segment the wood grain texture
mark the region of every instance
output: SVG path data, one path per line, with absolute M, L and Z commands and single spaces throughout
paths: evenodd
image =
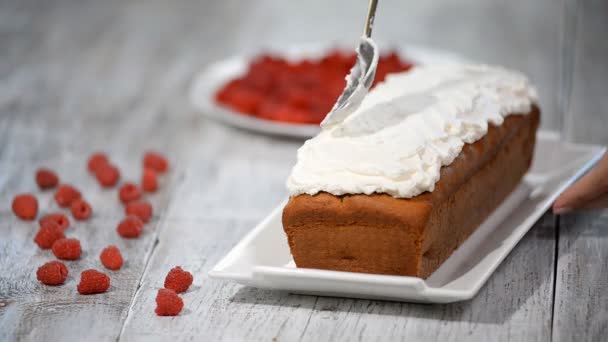
M 191 110 L 185 95 L 193 75 L 208 62 L 262 45 L 279 45 L 316 41 L 356 41 L 366 6 L 353 6 L 350 0 L 327 2 L 225 1 L 172 0 L 124 1 L 21 0 L 0 2 L 0 275 L 0 340 L 82 340 L 85 335 L 97 340 L 273 340 L 423 340 L 566 340 L 579 334 L 593 338 L 605 331 L 605 283 L 597 257 L 605 240 L 584 239 L 574 233 L 582 227 L 598 234 L 605 218 L 597 213 L 565 219 L 566 233 L 561 234 L 554 319 L 551 324 L 554 273 L 555 230 L 551 216 L 545 216 L 522 241 L 472 301 L 447 305 L 422 305 L 293 295 L 276 291 L 259 290 L 207 279 L 206 273 L 247 231 L 286 195 L 284 182 L 301 141 L 256 135 L 210 122 Z M 396 44 L 413 43 L 451 50 L 484 62 L 503 64 L 529 73 L 540 88 L 544 128 L 558 128 L 558 114 L 566 108 L 572 113 L 591 113 L 590 128 L 571 128 L 597 142 L 606 142 L 601 91 L 605 86 L 606 45 L 597 44 L 605 32 L 605 4 L 600 1 L 484 1 L 478 0 L 409 2 L 386 0 L 380 5 L 374 34 L 379 40 Z M 55 168 L 63 179 L 81 187 L 96 211 L 92 221 L 76 224 L 67 233 L 82 240 L 86 258 L 69 264 L 71 275 L 63 287 L 44 287 L 35 282 L 35 268 L 52 257 L 49 251 L 40 251 L 31 241 L 37 225 L 16 220 L 9 210 L 14 193 L 35 190 L 33 171 L 43 165 Z M 107 151 L 123 171 L 124 179 L 138 179 L 142 152 L 150 147 L 168 153 L 174 168 L 162 181 L 162 191 L 150 197 L 157 212 L 142 238 L 132 242 L 120 239 L 113 229 L 122 215 L 115 191 L 101 190 L 83 165 L 89 153 L 101 149 Z M 116 243 L 128 258 L 124 269 L 114 273 L 110 293 L 81 297 L 74 292 L 80 270 L 100 266 L 96 255 L 108 243 Z M 179 264 L 195 273 L 195 284 L 184 296 L 186 309 L 180 318 L 158 318 L 153 313 L 155 295 L 168 269 Z M 562 28 L 574 27 L 572 69 L 565 68 L 559 54 L 565 43 Z M 563 26 L 564 9 L 577 7 L 575 24 Z M 39 197 L 43 213 L 56 207 L 47 191 Z M 563 84 L 572 84 L 570 101 L 560 102 Z M 573 73 L 561 78 L 559 72 L 568 69 Z
M 163 221 L 158 245 L 151 260 L 120 338 L 129 341 L 172 338 L 200 340 L 228 340 L 268 341 L 275 337 L 280 341 L 386 340 L 457 341 L 464 337 L 482 340 L 549 340 L 551 331 L 551 314 L 553 279 L 553 262 L 555 235 L 552 215 L 546 215 L 523 240 L 496 272 L 489 282 L 472 301 L 446 305 L 427 305 L 293 295 L 277 291 L 261 290 L 209 279 L 205 275 L 214 265 L 255 223 L 258 218 L 243 221 L 232 216 L 193 220 L 179 217 L 189 216 L 188 211 L 175 206 L 166 214 L 176 218 Z M 172 267 L 181 264 L 195 273 L 195 285 L 183 296 L 187 310 L 178 318 L 155 317 L 154 311 L 156 290 L 161 287 L 167 271 Z M 191 189 L 199 180 L 185 180 L 183 188 Z
M 556 292 L 553 327 L 553 341 L 600 341 L 604 340 L 608 331 L 608 294 L 606 290 L 608 286 L 608 227 L 608 210 L 599 210 L 594 212 L 580 213 L 566 215 L 560 218 L 557 268 L 556 275 Z
M 2 171 L 0 178 L 0 271 L 0 340 L 82 340 L 83 336 L 91 336 L 98 340 L 117 340 L 156 238 L 155 229 L 172 193 L 173 183 L 180 178 L 177 172 L 161 179 L 162 191 L 149 197 L 157 213 L 139 240 L 125 240 L 118 237 L 114 229 L 123 215 L 115 190 L 102 190 L 86 171 L 86 157 L 95 150 L 105 150 L 120 168 L 124 179 L 138 181 L 141 170 L 141 157 L 144 151 L 151 148 L 166 152 L 175 164 L 179 164 L 179 152 L 184 146 L 183 134 L 196 118 L 191 116 L 183 96 L 190 73 L 182 69 L 183 59 L 175 60 L 171 54 L 156 53 L 157 45 L 147 44 L 145 35 L 128 34 L 127 23 L 133 22 L 134 11 L 116 6 L 100 6 L 93 2 L 81 7 L 71 2 L 56 3 L 56 7 L 38 6 L 34 2 L 16 5 L 3 3 L 3 18 L 22 18 L 33 25 L 22 31 L 10 27 L 0 35 L 6 56 L 2 61 L 0 164 Z M 17 221 L 10 211 L 10 202 L 15 192 L 36 191 L 33 175 L 36 167 L 45 165 L 57 170 L 62 180 L 78 186 L 94 207 L 94 218 L 84 223 L 75 223 L 67 234 L 82 240 L 84 259 L 68 263 L 71 275 L 62 287 L 44 287 L 35 280 L 35 270 L 40 264 L 53 259 L 51 251 L 40 251 L 32 241 L 38 224 Z M 87 268 L 101 268 L 97 255 L 107 244 L 117 244 L 126 257 L 125 268 L 119 272 L 110 272 L 113 285 L 107 294 L 80 297 L 75 290 L 80 271 Z M 50 191 L 39 196 L 42 213 L 57 209 Z M 175 32 L 159 33 L 155 42 L 170 48 Z
M 126 240 L 119 237 L 115 230 L 117 223 L 124 217 L 123 209 L 118 200 L 116 189 L 108 190 L 102 189 L 86 171 L 86 159 L 90 151 L 102 147 L 110 153 L 122 172 L 123 179 L 138 180 L 141 169 L 141 154 L 148 144 L 142 140 L 130 143 L 131 152 L 114 153 L 111 144 L 106 145 L 102 139 L 95 139 L 87 133 L 93 130 L 105 131 L 100 125 L 83 122 L 78 130 L 68 130 L 54 139 L 47 137 L 47 148 L 41 146 L 38 152 L 46 151 L 47 157 L 37 156 L 31 159 L 26 156 L 1 161 L 2 174 L 0 224 L 0 268 L 2 275 L 0 282 L 0 302 L 6 305 L 0 308 L 0 340 L 24 339 L 28 340 L 76 338 L 90 334 L 101 339 L 113 339 L 117 337 L 151 251 L 156 239 L 155 232 L 159 217 L 168 202 L 174 180 L 171 176 L 162 178 L 163 191 L 147 196 L 158 213 L 146 226 L 146 231 L 139 240 Z M 94 208 L 93 218 L 84 222 L 72 221 L 72 227 L 65 233 L 70 237 L 78 238 L 82 243 L 84 254 L 80 261 L 66 262 L 71 273 L 66 284 L 59 287 L 46 287 L 36 281 L 35 270 L 43 263 L 54 259 L 52 252 L 40 250 L 32 241 L 39 225 L 35 222 L 24 222 L 15 218 L 9 210 L 13 194 L 24 191 L 32 191 L 37 193 L 42 213 L 60 210 L 53 199 L 53 191 L 37 191 L 33 176 L 35 168 L 44 165 L 55 168 L 62 180 L 77 185 Z M 79 296 L 76 291 L 80 271 L 89 268 L 103 269 L 98 259 L 100 251 L 109 244 L 116 244 L 125 255 L 126 263 L 124 269 L 118 272 L 108 272 L 112 278 L 112 287 L 108 293 L 94 296 Z M 36 137 L 36 132 L 43 127 L 35 123 L 22 133 L 17 126 L 10 131 L 24 144 Z M 88 142 L 88 150 L 81 145 L 74 152 L 65 147 L 71 144 L 70 139 Z M 144 135 L 152 134 L 160 128 L 152 126 L 142 130 L 132 129 Z M 157 134 L 158 139 L 167 141 L 173 137 Z M 172 128 L 166 125 L 162 131 L 171 135 Z M 54 128 L 63 129 L 52 124 L 45 124 L 44 129 Z M 105 132 L 111 137 L 113 129 Z
M 604 341 L 608 332 L 608 266 L 608 236 L 606 228 L 608 224 L 608 210 L 597 210 L 566 215 L 559 220 L 559 236 L 556 269 L 556 278 L 553 329 L 553 341 Z M 600 38 L 608 31 L 608 1 L 583 0 L 569 2 L 570 11 L 577 14 L 572 21 L 572 45 L 568 51 L 571 56 L 571 82 L 564 90 L 564 107 L 567 113 L 563 131 L 566 138 L 578 142 L 591 142 L 601 144 L 608 144 L 608 135 L 605 130 L 608 125 L 608 111 L 605 105 L 605 99 L 608 76 L 608 39 Z

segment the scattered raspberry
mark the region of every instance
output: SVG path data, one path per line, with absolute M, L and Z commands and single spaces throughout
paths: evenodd
M 142 200 L 137 200 L 139 201 L 128 202 L 125 208 L 126 215 L 134 215 L 140 218 L 143 222 L 147 222 L 152 215 L 152 207 L 150 203 Z
M 68 228 L 70 224 L 69 220 L 65 214 L 61 213 L 52 213 L 44 215 L 42 218 L 39 219 L 39 224 L 41 227 L 48 223 L 49 222 L 53 222 L 60 226 L 62 230 L 64 230 Z
M 117 184 L 120 178 L 120 173 L 117 167 L 109 163 L 101 164 L 96 170 L 95 174 L 98 181 L 103 187 L 111 187 Z
M 169 167 L 169 163 L 165 157 L 159 153 L 154 151 L 150 151 L 145 153 L 143 163 L 145 168 L 149 168 L 154 170 L 160 173 L 163 173 L 167 171 Z
M 139 217 L 134 215 L 128 215 L 124 220 L 120 222 L 117 228 L 117 232 L 124 238 L 136 238 L 142 233 L 143 229 L 143 223 Z
M 138 186 L 132 183 L 124 183 L 126 184 L 122 185 L 119 191 L 119 196 L 120 200 L 124 203 L 127 203 L 132 201 L 137 200 L 141 197 L 141 192 L 138 187 Z
M 92 213 L 92 209 L 88 202 L 83 199 L 79 199 L 72 202 L 71 207 L 71 212 L 73 216 L 76 220 L 84 220 L 88 219 L 91 215 Z
M 54 242 L 65 237 L 63 230 L 57 223 L 50 221 L 41 226 L 41 227 L 34 239 L 35 243 L 42 249 L 48 249 L 53 246 Z
M 81 192 L 71 185 L 67 184 L 61 184 L 55 193 L 54 197 L 59 206 L 66 207 L 70 206 L 72 202 L 82 197 Z
M 56 261 L 50 261 L 39 267 L 36 273 L 37 279 L 44 284 L 53 286 L 58 285 L 62 285 L 65 281 L 68 275 L 68 270 L 66 266 L 62 262 Z
M 156 171 L 153 171 L 155 170 L 149 168 L 145 168 L 143 171 L 141 181 L 143 190 L 147 192 L 155 192 L 158 188 L 158 183 Z
M 20 194 L 14 197 L 12 204 L 12 209 L 16 216 L 24 220 L 32 220 L 36 217 L 38 210 L 38 204 L 37 200 L 35 196 L 29 193 L 23 193 L 25 194 Z
M 92 154 L 89 159 L 87 166 L 89 171 L 95 173 L 100 166 L 105 165 L 109 163 L 109 159 L 108 159 L 106 154 L 101 152 L 99 152 Z
M 178 315 L 181 311 L 183 307 L 183 301 L 173 290 L 165 289 L 159 289 L 156 299 L 157 306 L 154 312 L 159 316 L 174 316 Z
M 115 245 L 111 245 L 102 250 L 100 255 L 100 259 L 103 265 L 107 268 L 111 270 L 118 270 L 122 267 L 123 263 L 123 258 L 119 249 Z
M 72 238 L 64 238 L 55 241 L 52 246 L 52 250 L 54 255 L 59 259 L 66 260 L 76 260 L 80 258 L 82 252 L 81 247 L 79 240 Z
M 177 293 L 181 293 L 186 291 L 193 282 L 193 278 L 192 274 L 188 272 L 183 270 L 179 265 L 170 270 L 166 277 L 164 284 L 165 288 L 173 290 Z
M 92 269 L 88 269 L 81 273 L 81 279 L 79 284 L 77 285 L 77 289 L 79 293 L 84 295 L 91 294 L 103 293 L 107 291 L 110 286 L 110 278 L 105 274 L 96 270 Z
M 36 181 L 40 189 L 48 189 L 53 188 L 58 185 L 59 179 L 55 172 L 49 169 L 45 168 L 39 168 L 36 173 Z

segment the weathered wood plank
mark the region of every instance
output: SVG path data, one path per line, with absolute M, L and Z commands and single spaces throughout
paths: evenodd
M 608 210 L 597 210 L 566 215 L 560 218 L 553 326 L 553 341 L 604 341 L 608 332 L 608 296 L 605 292 L 608 288 L 608 237 L 606 230 L 608 223 Z M 566 113 L 564 131 L 566 138 L 578 142 L 608 144 L 608 136 L 605 131 L 608 126 L 608 112 L 605 107 L 606 83 L 608 79 L 608 41 L 605 37 L 608 27 L 608 3 L 604 1 L 585 0 L 568 2 L 573 11 L 576 11 L 576 19 L 573 24 L 574 45 L 569 47 L 572 54 L 572 87 L 565 89 L 565 105 Z
M 78 151 L 43 149 L 38 151 L 46 151 L 48 157 L 18 160 L 8 159 L 1 162 L 2 173 L 0 202 L 4 204 L 0 216 L 0 230 L 2 234 L 0 241 L 0 269 L 3 275 L 0 282 L 0 302 L 6 305 L 0 308 L 0 340 L 23 339 L 38 340 L 42 338 L 70 339 L 91 334 L 100 338 L 116 339 L 156 238 L 155 233 L 159 214 L 146 227 L 146 231 L 140 239 L 132 241 L 120 238 L 115 231 L 116 225 L 125 214 L 117 198 L 117 190 L 104 190 L 99 187 L 91 175 L 87 174 L 85 145 L 91 149 L 103 144 L 102 140 L 90 140 L 86 133 L 92 130 L 103 131 L 103 127 L 83 123 L 82 131 L 70 130 L 56 137 L 59 141 L 73 139 L 81 141 Z M 42 251 L 32 241 L 38 227 L 37 222 L 24 222 L 16 219 L 10 211 L 10 203 L 13 195 L 18 192 L 31 191 L 38 193 L 41 213 L 60 210 L 52 198 L 52 191 L 40 192 L 36 189 L 33 176 L 36 166 L 47 165 L 57 170 L 62 179 L 79 187 L 93 206 L 94 212 L 93 218 L 85 222 L 73 221 L 73 227 L 66 232 L 68 236 L 78 238 L 82 243 L 84 254 L 81 260 L 67 263 L 71 275 L 64 286 L 54 288 L 43 286 L 36 281 L 35 271 L 42 263 L 55 259 L 50 251 Z M 98 260 L 99 251 L 109 244 L 116 244 L 124 253 L 127 261 L 126 266 L 119 272 L 108 272 L 112 277 L 112 286 L 110 292 L 95 296 L 79 296 L 75 289 L 81 271 L 88 268 L 103 269 Z M 137 181 L 141 170 L 141 152 L 147 146 L 144 140 L 130 145 L 133 151 L 111 155 L 121 169 L 123 178 Z M 169 176 L 162 179 L 164 190 L 148 197 L 157 211 L 161 212 L 166 207 L 175 178 Z M 16 135 L 17 140 L 27 144 L 31 131 Z M 48 146 L 65 146 L 66 141 L 49 142 L 55 139 L 47 138 Z M 151 134 L 160 127 L 153 125 L 140 133 Z M 159 140 L 168 141 L 174 137 L 158 135 Z M 163 132 L 172 132 L 172 127 L 165 125 Z
M 472 301 L 442 305 L 420 305 L 346 299 L 320 298 L 316 303 L 306 331 L 303 335 L 305 340 L 311 341 L 354 340 L 365 341 L 369 340 L 458 341 L 467 340 L 478 341 L 549 341 L 551 336 L 551 316 L 553 281 L 554 238 L 555 234 L 552 215 L 547 214 L 532 229 L 518 245 Z
M 159 235 L 159 243 L 150 262 L 121 336 L 122 340 L 146 340 L 151 337 L 204 340 L 269 340 L 275 337 L 279 340 L 403 340 L 460 340 L 465 337 L 498 340 L 546 340 L 550 338 L 555 233 L 552 216 L 546 215 L 522 241 L 478 295 L 472 301 L 447 305 L 423 305 L 291 295 L 281 292 L 254 289 L 208 279 L 206 274 L 214 265 L 281 197 L 273 195 L 282 191 L 276 179 L 289 169 L 266 158 L 253 159 L 249 166 L 227 168 L 221 164 L 231 164 L 243 150 L 239 148 L 223 152 L 224 159 L 215 162 L 229 175 L 222 176 L 215 172 L 208 172 L 212 179 L 197 178 L 198 170 L 210 167 L 203 155 L 199 161 L 193 159 L 187 167 L 189 171 L 177 190 Z M 180 263 L 195 274 L 195 287 L 183 296 L 187 310 L 178 318 L 156 317 L 154 313 L 156 290 L 161 287 L 167 271 Z M 249 187 L 239 188 L 239 195 L 230 203 L 235 212 L 247 214 L 235 216 L 207 203 L 217 196 L 217 192 L 193 191 L 206 187 L 202 184 L 222 184 L 237 179 L 241 182 L 249 183 Z M 290 152 L 280 144 L 262 147 L 271 156 Z M 251 152 L 260 149 L 264 144 L 259 139 L 247 143 Z M 194 219 L 189 219 L 197 206 L 205 207 L 204 214 Z M 255 199 L 259 204 L 240 200 L 246 198 Z M 245 143 L 237 140 L 236 144 L 246 149 Z M 260 173 L 253 171 L 262 169 L 269 172 Z
M 559 229 L 558 257 L 557 262 L 553 335 L 553 341 L 599 341 L 605 339 L 608 328 L 608 294 L 606 290 L 608 286 L 608 229 L 608 210 L 600 210 L 595 212 L 584 212 L 566 215 L 560 218 Z
M 159 215 L 166 207 L 179 174 L 173 173 L 161 180 L 162 191 L 149 197 L 157 213 L 140 239 L 132 241 L 119 238 L 114 229 L 124 212 L 117 200 L 116 190 L 102 190 L 86 171 L 86 159 L 93 150 L 105 150 L 121 169 L 123 179 L 138 181 L 141 170 L 141 156 L 146 149 L 153 148 L 167 152 L 173 162 L 177 164 L 184 142 L 181 133 L 200 121 L 191 116 L 185 98 L 185 79 L 192 74 L 183 65 L 194 63 L 196 54 L 188 54 L 188 58 L 175 60 L 172 55 L 156 53 L 156 42 L 173 50 L 167 42 L 175 32 L 150 40 L 144 35 L 129 35 L 127 27 L 133 11 L 122 12 L 119 6 L 78 5 L 72 2 L 64 2 L 46 12 L 39 12 L 29 3 L 16 7 L 15 12 L 33 11 L 35 20 L 29 32 L 12 31 L 0 36 L 10 48 L 7 59 L 2 59 L 2 81 L 0 103 L 0 203 L 4 203 L 0 211 L 0 340 L 81 340 L 85 335 L 101 340 L 116 340 L 156 239 L 155 232 Z M 60 287 L 45 287 L 35 280 L 35 270 L 41 263 L 54 259 L 50 251 L 41 251 L 32 241 L 38 224 L 16 220 L 10 211 L 12 196 L 21 191 L 36 191 L 33 175 L 36 167 L 43 165 L 55 168 L 63 180 L 78 186 L 94 207 L 94 217 L 89 221 L 75 224 L 66 234 L 80 239 L 84 250 L 84 259 L 68 263 L 70 275 L 66 284 Z M 80 297 L 75 290 L 81 270 L 88 268 L 102 269 L 98 259 L 99 251 L 108 244 L 117 244 L 126 257 L 126 265 L 120 272 L 108 272 L 112 277 L 112 287 L 107 294 Z M 40 195 L 41 213 L 57 210 L 50 191 Z M 20 44 L 20 35 L 31 44 Z M 188 115 L 187 120 L 175 119 Z
M 160 340 L 168 338 L 204 340 L 235 340 L 265 336 L 270 340 L 268 333 L 283 331 L 292 338 L 297 338 L 308 317 L 316 299 L 312 297 L 290 295 L 266 291 L 259 294 L 257 290 L 239 291 L 240 286 L 208 279 L 206 274 L 233 245 L 279 202 L 287 195 L 284 182 L 294 158 L 299 142 L 285 140 L 278 144 L 276 139 L 246 133 L 232 134 L 231 129 L 219 126 L 205 132 L 207 139 L 198 141 L 192 140 L 189 151 L 194 153 L 178 167 L 184 171 L 183 178 L 162 221 L 158 244 L 155 249 L 121 336 L 125 340 L 156 338 Z M 157 317 L 154 312 L 156 291 L 163 286 L 164 278 L 169 269 L 180 264 L 195 275 L 194 287 L 183 296 L 186 306 L 184 313 L 177 318 Z
M 0 2 L 0 203 L 6 203 L 0 210 L 0 270 L 11 278 L 0 278 L 0 340 L 15 338 L 36 340 L 42 338 L 80 339 L 85 334 L 111 340 L 117 338 L 157 236 L 154 226 L 160 227 L 160 238 L 122 332 L 124 340 L 161 338 L 231 340 L 248 339 L 268 340 L 276 336 L 281 340 L 406 338 L 459 340 L 464 338 L 548 340 L 549 330 L 547 298 L 551 296 L 553 246 L 551 220 L 547 217 L 518 246 L 476 298 L 469 302 L 442 306 L 429 306 L 346 299 L 319 298 L 245 288 L 206 279 L 208 269 L 285 195 L 284 180 L 295 157 L 296 142 L 258 136 L 207 122 L 191 111 L 185 95 L 192 75 L 207 62 L 263 44 L 287 44 L 306 41 L 353 41 L 366 9 L 345 0 L 328 6 L 322 1 L 300 3 L 268 1 L 245 2 L 239 1 L 204 2 L 196 1 L 28 1 Z M 528 72 L 539 85 L 544 112 L 543 127 L 557 128 L 561 20 L 564 7 L 550 0 L 509 2 L 469 0 L 457 4 L 443 0 L 413 3 L 386 0 L 380 7 L 375 36 L 384 41 L 399 43 L 411 42 L 453 50 L 483 61 L 504 64 Z M 88 190 L 85 194 L 95 204 L 96 218 L 69 231 L 83 240 L 85 251 L 96 254 L 108 242 L 119 243 L 127 255 L 127 268 L 116 275 L 110 294 L 82 298 L 74 293 L 77 272 L 85 267 L 98 266 L 95 255 L 71 264 L 72 274 L 67 285 L 57 288 L 42 287 L 34 281 L 33 270 L 50 255 L 31 247 L 35 225 L 16 221 L 7 209 L 14 192 L 33 189 L 32 171 L 40 164 L 55 167 L 63 177 Z M 151 147 L 168 152 L 175 166 L 161 193 L 151 198 L 160 214 L 140 241 L 119 241 L 113 229 L 120 209 L 113 192 L 101 191 L 85 171 L 83 162 L 90 151 L 102 148 L 110 153 L 129 179 L 137 177 L 140 152 Z M 606 52 L 584 28 L 577 31 L 576 62 L 571 111 L 598 114 L 588 122 L 590 129 L 573 128 L 596 141 L 605 141 L 598 89 L 605 89 L 602 65 Z M 187 309 L 182 317 L 174 319 L 153 316 L 154 295 L 168 269 L 178 263 L 196 272 L 195 287 L 184 296 Z M 592 5 L 583 20 L 593 29 L 601 28 L 602 1 L 586 1 Z M 50 193 L 42 197 L 43 211 L 53 206 Z M 565 299 L 564 306 L 576 307 L 584 298 Z

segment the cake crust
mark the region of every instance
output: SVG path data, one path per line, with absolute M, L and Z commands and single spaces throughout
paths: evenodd
M 457 158 L 449 165 L 442 167 L 440 179 L 432 192 L 426 192 L 412 198 L 395 198 L 386 194 L 365 195 L 361 194 L 337 196 L 324 192 L 312 196 L 305 194 L 292 197 L 284 209 L 282 219 L 284 228 L 295 263 L 299 267 L 380 274 L 415 276 L 427 279 L 474 231 L 511 192 L 521 180 L 531 164 L 536 132 L 540 119 L 540 110 L 534 105 L 527 115 L 510 114 L 500 126 L 490 126 L 486 135 L 474 143 L 465 145 Z

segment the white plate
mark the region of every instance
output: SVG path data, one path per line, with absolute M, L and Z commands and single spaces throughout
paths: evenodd
M 509 197 L 448 259 L 441 267 L 426 280 L 414 277 L 378 275 L 311 269 L 295 268 L 281 223 L 281 212 L 285 202 L 279 206 L 236 245 L 209 273 L 209 277 L 235 281 L 241 284 L 255 287 L 286 290 L 290 292 L 330 296 L 366 298 L 405 301 L 443 303 L 466 300 L 472 298 L 518 242 L 551 205 L 560 192 L 594 165 L 606 150 L 602 146 L 569 144 L 561 142 L 557 133 L 540 132 L 533 166 L 520 185 Z
M 207 66 L 194 80 L 190 90 L 190 100 L 196 110 L 209 117 L 229 125 L 262 133 L 303 138 L 309 138 L 319 133 L 319 126 L 312 124 L 298 124 L 286 123 L 258 118 L 240 113 L 218 103 L 213 99 L 218 89 L 229 81 L 244 74 L 251 60 L 263 52 L 285 57 L 290 60 L 296 60 L 304 58 L 314 58 L 322 56 L 338 45 L 305 44 L 291 47 L 284 49 L 276 49 L 270 48 L 253 53 L 239 56 L 234 56 Z M 447 52 L 418 47 L 392 48 L 401 58 L 418 64 L 453 63 L 461 63 L 467 61 L 463 57 Z M 348 48 L 337 46 L 343 51 L 354 51 L 353 47 Z

